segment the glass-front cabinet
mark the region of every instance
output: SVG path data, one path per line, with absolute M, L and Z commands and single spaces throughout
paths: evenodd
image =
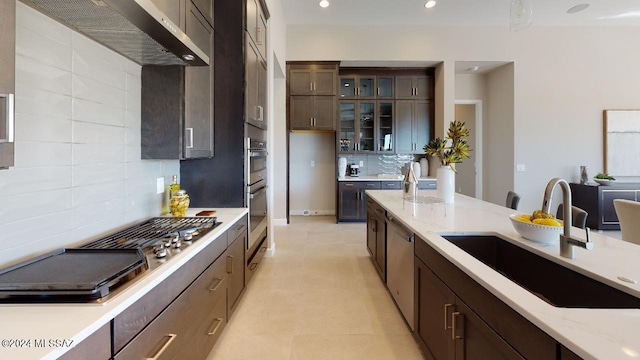
M 392 99 L 394 96 L 393 92 L 394 86 L 394 80 L 393 76 L 377 76 L 373 75 L 369 76 L 359 75 L 340 76 L 340 99 L 374 99 L 387 98 Z
M 393 152 L 394 147 L 393 140 L 393 130 L 394 126 L 393 122 L 394 114 L 392 101 L 340 101 L 340 129 L 339 152 L 343 153 L 348 152 L 368 153 L 371 152 Z

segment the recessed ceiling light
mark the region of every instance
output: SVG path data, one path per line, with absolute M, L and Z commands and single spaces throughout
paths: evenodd
M 436 0 L 428 0 L 425 4 L 424 6 L 427 8 L 433 8 L 436 4 L 437 3 Z
M 477 66 L 473 66 L 467 69 L 467 71 L 474 72 L 475 72 L 479 70 L 479 66 L 475 65 Z
M 589 4 L 583 3 L 585 4 L 579 4 L 574 6 L 567 10 L 567 13 L 571 14 L 576 13 L 577 13 L 584 10 L 589 7 Z
M 329 6 L 329 1 L 327 0 L 322 0 L 319 2 L 319 6 L 323 8 L 325 8 Z

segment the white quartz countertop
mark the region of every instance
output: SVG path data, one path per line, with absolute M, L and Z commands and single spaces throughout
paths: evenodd
M 356 177 L 346 176 L 343 178 L 338 178 L 338 181 L 402 181 L 405 177 L 402 175 L 397 175 L 396 177 L 388 176 L 380 177 L 377 175 L 363 175 Z M 417 179 L 420 181 L 436 181 L 436 177 L 421 177 Z
M 439 233 L 464 232 L 472 233 L 483 232 L 493 232 L 528 250 L 635 296 L 640 298 L 640 284 L 629 284 L 617 279 L 619 276 L 640 280 L 640 246 L 594 232 L 590 235 L 595 247 L 592 251 L 575 248 L 575 260 L 559 257 L 559 244 L 540 244 L 522 238 L 511 225 L 508 215 L 519 212 L 507 208 L 462 195 L 455 194 L 455 204 L 419 204 L 403 203 L 401 190 L 367 190 L 367 195 L 379 203 L 438 252 L 512 308 L 573 352 L 585 359 L 640 359 L 640 309 L 590 309 L 554 307 L 509 280 L 440 236 Z M 585 239 L 584 230 L 573 227 L 572 235 Z M 435 190 L 422 190 L 419 195 L 435 196 Z
M 173 256 L 170 261 L 152 271 L 146 272 L 141 278 L 115 295 L 103 304 L 97 303 L 69 304 L 0 304 L 0 359 L 56 359 L 71 348 L 69 347 L 35 347 L 35 340 L 45 340 L 48 345 L 48 339 L 72 340 L 72 346 L 76 345 L 108 322 L 160 283 L 222 234 L 247 213 L 247 208 L 216 208 L 217 212 L 215 215 L 222 224 L 205 235 L 192 245 L 186 248 L 178 255 Z M 198 211 L 211 209 L 194 208 L 188 210 L 187 216 L 194 216 Z

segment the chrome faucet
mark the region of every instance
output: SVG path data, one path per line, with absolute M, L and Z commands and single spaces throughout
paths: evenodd
M 541 211 L 545 213 L 550 213 L 551 200 L 554 190 L 557 185 L 560 185 L 563 193 L 563 216 L 564 230 L 562 235 L 560 235 L 560 255 L 571 259 L 575 258 L 573 246 L 578 246 L 591 251 L 594 247 L 593 243 L 590 239 L 590 229 L 586 227 L 586 242 L 576 238 L 571 237 L 572 217 L 572 210 L 571 191 L 569 185 L 565 180 L 558 178 L 554 178 L 549 181 L 546 187 Z

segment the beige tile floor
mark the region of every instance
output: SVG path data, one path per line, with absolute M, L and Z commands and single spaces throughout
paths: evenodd
M 249 285 L 238 307 L 207 360 L 225 360 L 256 359 L 265 360 L 364 359 L 368 360 L 423 359 L 419 349 L 395 305 L 370 261 L 366 246 L 366 224 L 336 224 L 334 217 L 314 216 L 310 217 L 292 217 L 290 225 L 275 227 L 275 251 L 266 256 L 259 270 Z

